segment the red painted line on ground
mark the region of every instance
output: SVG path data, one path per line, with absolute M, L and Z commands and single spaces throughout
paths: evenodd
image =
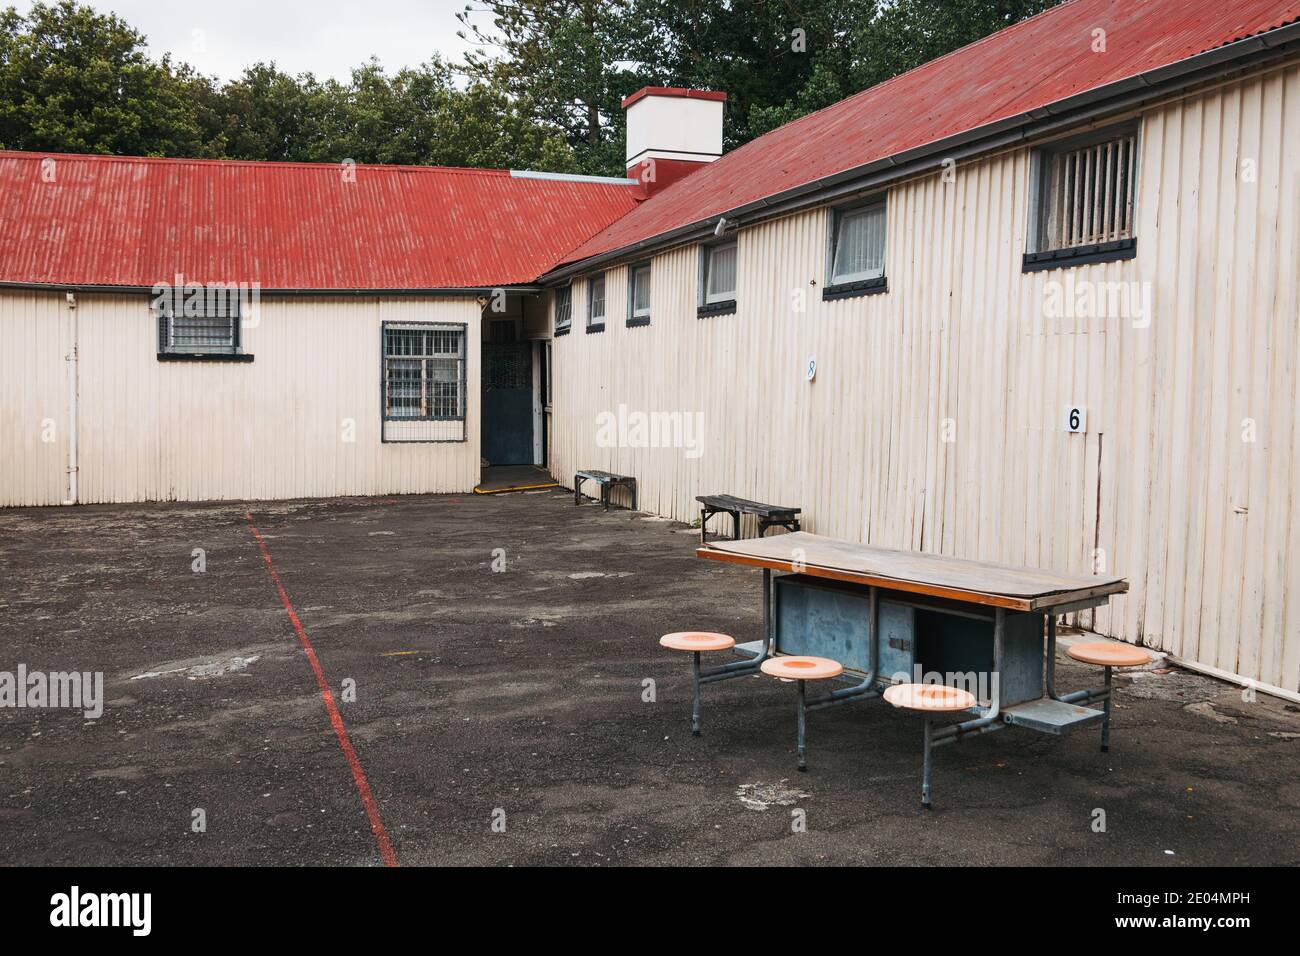
M 246 518 L 286 611 L 314 672 L 329 719 L 348 764 L 365 809 L 383 861 L 386 866 L 398 866 L 398 862 L 388 834 L 379 815 L 378 807 L 356 753 L 351 743 L 338 708 L 310 639 L 298 616 L 275 568 L 269 551 L 250 513 L 246 511 Z

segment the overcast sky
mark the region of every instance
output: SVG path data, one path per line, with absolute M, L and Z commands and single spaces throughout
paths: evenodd
M 147 37 L 152 55 L 169 52 L 207 74 L 230 80 L 255 61 L 272 61 L 289 74 L 310 71 L 321 77 L 348 78 L 350 69 L 375 54 L 389 71 L 423 62 L 436 52 L 450 59 L 458 59 L 467 45 L 455 35 L 460 26 L 454 16 L 469 0 L 224 0 L 81 0 L 99 11 L 115 13 Z M 0 6 L 14 5 L 22 12 L 29 10 L 32 0 L 0 0 Z

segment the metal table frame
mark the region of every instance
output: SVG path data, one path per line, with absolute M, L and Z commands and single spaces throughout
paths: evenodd
M 693 725 L 698 734 L 699 684 L 757 673 L 765 658 L 778 652 L 774 633 L 772 571 L 780 571 L 821 577 L 865 586 L 869 599 L 869 667 L 858 683 L 808 700 L 804 681 L 798 681 L 798 769 L 806 771 L 806 720 L 807 712 L 881 696 L 883 681 L 877 673 L 879 654 L 879 604 L 882 591 L 922 595 L 993 609 L 993 673 L 998 676 L 990 703 L 970 709 L 971 718 L 935 729 L 933 715 L 923 715 L 922 804 L 930 807 L 931 750 L 1013 725 L 1012 715 L 1003 712 L 1000 694 L 1007 610 L 1040 613 L 1044 621 L 1045 693 L 1041 699 L 1079 705 L 1103 702 L 1102 750 L 1108 749 L 1112 683 L 1111 668 L 1105 668 L 1105 686 L 1058 695 L 1055 685 L 1056 620 L 1059 615 L 1107 604 L 1112 594 L 1127 592 L 1127 582 L 1117 579 L 1097 585 L 1033 596 L 1002 594 L 899 579 L 861 571 L 813 565 L 773 556 L 760 556 L 721 549 L 716 545 L 703 545 L 696 550 L 697 557 L 760 568 L 763 572 L 762 646 L 755 657 L 700 672 L 697 653 Z

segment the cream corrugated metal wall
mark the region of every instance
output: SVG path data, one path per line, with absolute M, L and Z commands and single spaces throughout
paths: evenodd
M 738 314 L 696 319 L 697 247 L 683 247 L 653 257 L 651 327 L 624 328 L 626 268 L 609 272 L 610 318 L 604 333 L 584 334 L 586 287 L 575 282 L 573 333 L 556 340 L 551 468 L 567 484 L 576 468 L 600 467 L 637 476 L 642 508 L 687 521 L 698 518 L 697 494 L 725 492 L 803 508 L 806 530 L 878 544 L 1088 573 L 1096 560 L 1130 580 L 1131 592 L 1081 624 L 1289 691 L 1300 690 L 1300 548 L 1300 516 L 1294 513 L 1300 417 L 1297 413 L 1297 224 L 1300 220 L 1300 67 L 1290 66 L 1147 110 L 1141 121 L 1137 259 L 1028 274 L 1021 270 L 1029 203 L 1030 151 L 1023 149 L 960 164 L 950 184 L 935 175 L 895 186 L 888 191 L 887 294 L 824 302 L 826 210 L 798 213 L 739 231 Z M 598 447 L 597 416 L 623 404 L 631 411 L 702 412 L 705 425 L 703 455 L 694 460 L 679 449 Z M 1131 317 L 1047 318 L 1044 284 L 1071 280 L 1148 282 L 1153 314 L 1149 327 Z M 1087 407 L 1086 434 L 1064 432 L 1064 409 L 1075 404 Z M 810 357 L 819 363 L 813 383 L 803 373 Z
M 161 500 L 269 499 L 298 497 L 471 491 L 479 477 L 479 420 L 480 309 L 473 298 L 263 298 L 257 325 L 243 330 L 244 347 L 256 357 L 251 363 L 157 361 L 156 328 L 147 296 L 87 294 L 78 294 L 76 315 L 80 361 L 79 418 L 79 501 L 86 503 Z M 62 293 L 0 291 L 0 506 L 57 504 L 65 500 L 69 402 L 65 357 L 70 347 L 68 308 Z M 382 321 L 454 322 L 467 324 L 467 440 L 461 444 L 380 443 L 380 330 Z M 348 421 L 354 423 L 354 440 L 348 442 Z

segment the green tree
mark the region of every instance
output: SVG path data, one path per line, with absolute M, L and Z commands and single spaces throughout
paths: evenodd
M 200 120 L 200 103 L 210 92 L 210 81 L 184 66 L 175 67 L 167 57 L 155 62 L 144 53 L 144 37 L 119 18 L 65 0 L 53 5 L 36 2 L 25 17 L 11 7 L 0 13 L 0 146 L 13 149 L 145 155 L 180 155 L 203 156 L 220 154 L 224 144 L 204 138 Z
M 487 0 L 480 9 L 467 8 L 457 16 L 465 26 L 458 35 L 479 45 L 466 55 L 463 67 L 470 78 L 501 91 L 531 108 L 533 117 L 544 126 L 560 130 L 575 154 L 577 166 L 588 173 L 623 173 L 621 98 L 641 85 L 645 74 L 627 61 L 634 48 L 634 32 L 641 23 L 636 0 Z

